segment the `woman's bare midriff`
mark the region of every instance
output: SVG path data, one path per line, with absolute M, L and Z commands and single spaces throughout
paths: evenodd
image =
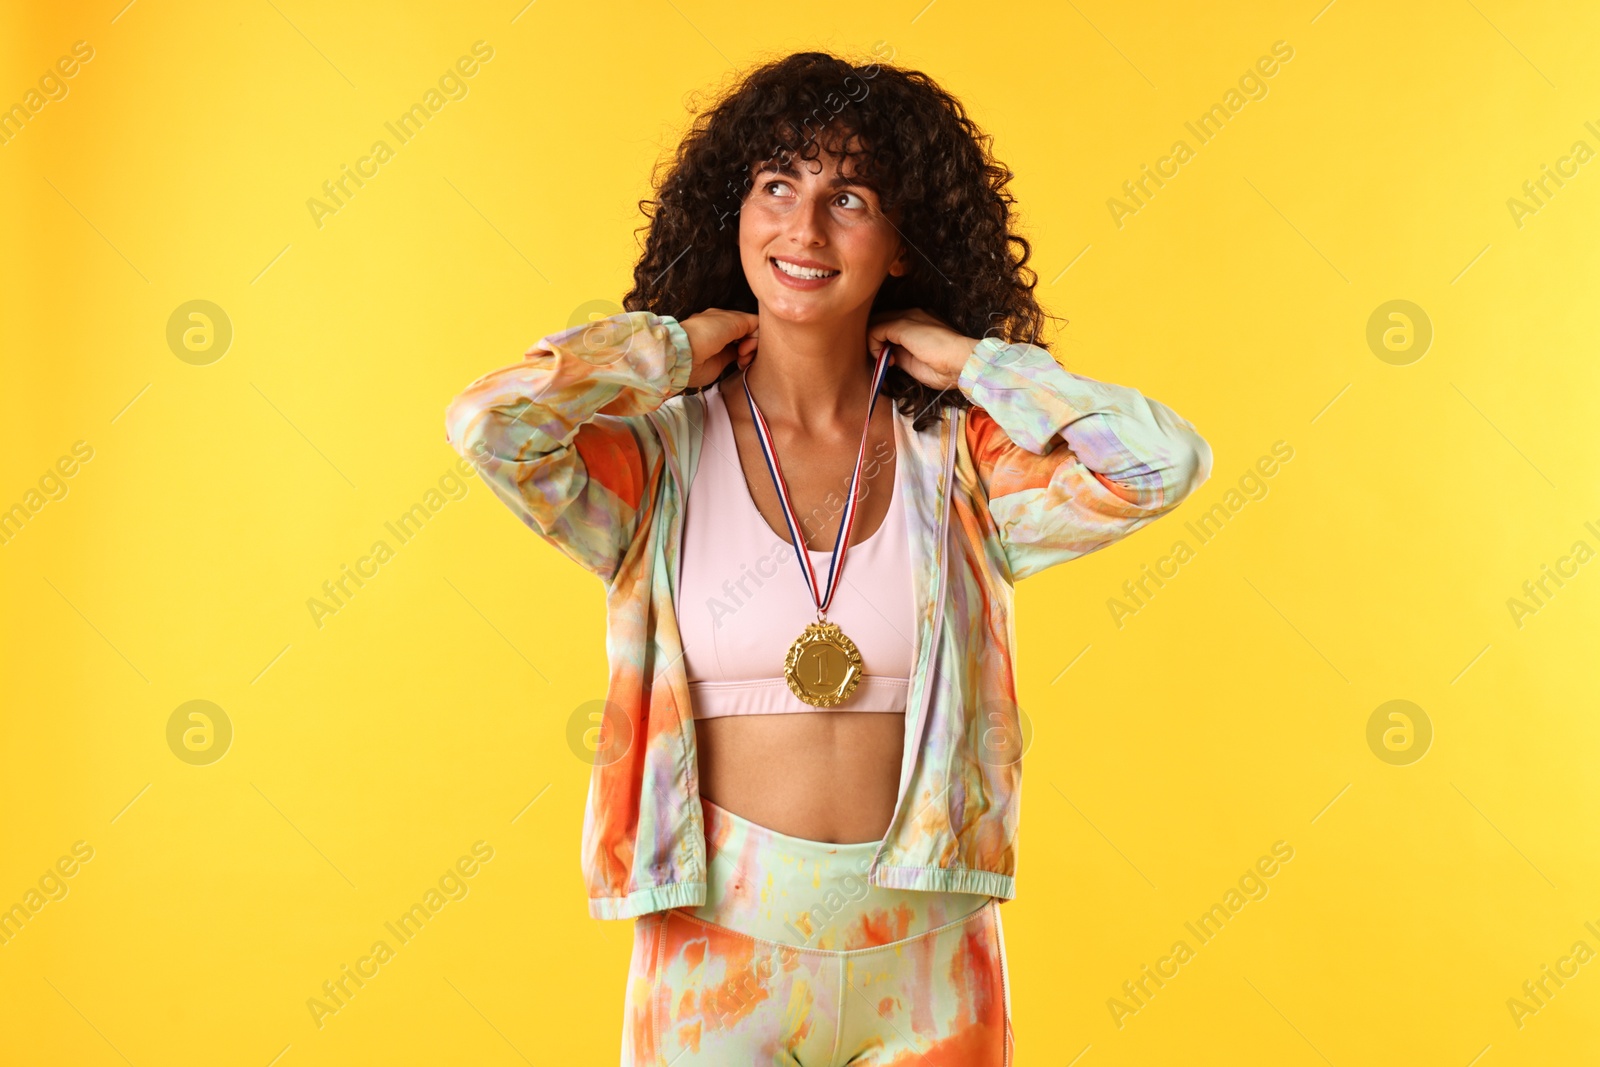
M 885 836 L 897 799 L 905 724 L 905 714 L 885 712 L 821 712 L 726 716 L 695 721 L 702 797 L 757 824 L 790 836 L 833 843 L 875 841 Z

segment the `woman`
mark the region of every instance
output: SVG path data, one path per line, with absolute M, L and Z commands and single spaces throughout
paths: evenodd
M 1010 232 L 1010 177 L 959 103 L 922 73 L 806 52 L 758 68 L 696 120 L 646 209 L 648 236 L 621 314 L 545 336 L 517 363 L 478 378 L 448 408 L 447 437 L 528 525 L 607 584 L 609 688 L 582 836 L 592 916 L 638 919 L 625 1007 L 623 1064 L 1010 1064 L 1012 1040 L 999 902 L 1013 898 L 1021 748 L 1010 605 L 1014 581 L 1116 541 L 1173 508 L 1210 475 L 1211 449 L 1188 422 L 1152 398 L 1064 371 L 1043 347 L 1027 241 Z

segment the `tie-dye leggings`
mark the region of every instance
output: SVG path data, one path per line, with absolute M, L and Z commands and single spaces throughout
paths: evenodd
M 710 1065 L 809 1067 L 1009 1067 L 1012 1057 L 1008 980 L 998 899 L 968 894 L 885 889 L 868 885 L 865 874 L 878 842 L 832 844 L 791 837 L 760 826 L 702 799 L 710 863 L 707 904 L 654 913 L 638 918 L 626 998 L 622 1067 L 704 1067 Z

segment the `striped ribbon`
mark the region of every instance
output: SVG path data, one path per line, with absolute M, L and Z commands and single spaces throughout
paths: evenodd
M 846 504 L 830 563 L 825 587 L 819 595 L 817 576 L 804 545 L 789 493 L 780 468 L 770 430 L 749 391 L 747 379 L 741 378 L 765 461 L 778 495 L 788 529 L 813 601 L 821 618 L 830 604 L 843 568 L 844 558 L 849 546 L 848 536 L 857 512 L 857 498 L 871 417 L 878 397 L 880 386 L 889 364 L 890 345 L 886 343 L 879 355 L 874 369 L 868 411 Z

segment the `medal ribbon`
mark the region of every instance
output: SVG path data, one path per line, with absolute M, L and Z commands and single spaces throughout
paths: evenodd
M 857 496 L 867 440 L 867 432 L 883 378 L 888 366 L 889 345 L 885 344 L 877 359 L 873 374 L 868 411 L 848 496 L 835 543 L 825 586 L 819 594 L 817 576 L 804 545 L 789 493 L 780 468 L 770 430 L 749 391 L 747 380 L 742 379 L 757 435 L 769 473 L 772 477 L 796 553 L 802 565 L 802 573 L 820 617 L 824 614 L 835 592 L 849 544 L 848 539 L 857 511 Z

